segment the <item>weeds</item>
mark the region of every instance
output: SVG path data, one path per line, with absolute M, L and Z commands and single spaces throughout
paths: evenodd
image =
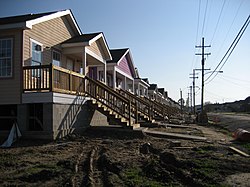
M 140 168 L 130 168 L 124 172 L 124 175 L 126 180 L 126 184 L 129 186 L 144 186 L 156 187 L 167 186 L 155 180 L 152 180 L 146 177 L 143 172 Z

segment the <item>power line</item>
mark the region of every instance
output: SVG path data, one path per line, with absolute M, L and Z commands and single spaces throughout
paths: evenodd
M 209 95 L 213 95 L 217 97 L 218 97 L 219 100 L 221 98 L 226 99 L 234 99 L 232 98 L 231 98 L 219 95 L 209 91 L 208 92 L 205 88 L 205 92 L 211 94 Z
M 249 24 L 250 14 L 247 19 L 238 33 L 234 40 L 231 44 L 229 48 L 219 63 L 216 67 L 215 69 L 205 81 L 208 81 L 211 76 L 215 73 L 216 73 L 215 75 L 207 84 L 211 82 L 216 76 L 218 73 L 218 71 L 216 71 L 219 67 L 225 58 L 226 58 L 226 59 L 220 68 L 219 72 L 225 64 L 235 48 L 242 36 L 246 29 Z
M 237 9 L 236 13 L 230 26 L 228 30 L 222 43 L 221 44 L 219 49 L 215 56 L 216 59 L 219 54 L 222 48 L 223 47 L 228 36 L 230 31 L 231 30 L 237 16 L 241 7 L 243 2 L 245 1 L 243 0 L 242 0 L 238 8 Z
M 250 87 L 244 86 L 231 80 L 229 80 L 223 77 L 217 77 L 219 78 L 225 81 L 227 81 L 225 82 L 239 87 L 247 91 L 249 91 L 250 89 Z
M 208 0 L 207 0 L 205 10 L 203 22 L 202 29 L 202 37 L 203 35 L 204 28 L 205 26 L 206 16 L 208 3 Z
M 237 45 L 245 31 L 248 26 L 250 22 L 250 21 L 248 21 L 248 22 L 244 29 L 239 37 L 239 38 L 231 51 L 228 56 L 224 63 L 222 65 L 220 69 L 219 68 L 219 72 L 223 67 L 231 55 Z M 250 14 L 248 18 L 249 19 L 250 18 Z M 218 72 L 217 73 L 218 75 Z
M 207 30 L 209 27 L 209 23 L 212 10 L 212 3 L 209 3 L 213 1 L 208 1 L 207 7 L 206 20 L 204 28 L 203 36 L 206 36 Z
M 201 0 L 199 0 L 199 4 L 198 17 L 197 27 L 196 32 L 196 38 L 195 42 L 197 43 L 198 37 L 199 26 L 200 18 L 200 12 Z
M 232 79 L 227 81 L 235 80 L 243 82 L 250 83 L 250 81 L 248 80 L 244 80 L 233 77 L 224 75 L 224 74 L 219 75 L 224 78 L 230 79 Z
M 197 43 L 199 30 L 200 15 L 201 1 L 202 0 L 199 0 L 198 17 L 197 15 L 198 18 L 197 23 L 196 33 L 195 44 Z M 195 57 L 196 57 L 194 54 L 192 61 L 192 65 L 191 69 L 193 69 L 194 65 Z
M 223 11 L 226 0 L 224 0 L 222 7 L 220 11 L 220 12 L 216 25 L 212 38 L 210 43 L 211 45 L 213 40 L 218 27 L 221 16 Z

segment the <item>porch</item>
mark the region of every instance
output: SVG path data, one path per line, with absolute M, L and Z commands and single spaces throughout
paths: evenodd
M 23 103 L 59 103 L 77 105 L 82 105 L 82 103 L 91 98 L 92 101 L 101 103 L 101 105 L 110 108 L 113 112 L 117 113 L 120 118 L 124 118 L 128 120 L 130 126 L 132 122 L 131 118 L 132 116 L 132 112 L 131 104 L 129 100 L 123 97 L 113 89 L 101 82 L 75 72 L 50 64 L 52 65 L 30 66 L 23 67 L 23 90 L 22 99 Z M 135 107 L 133 110 L 136 111 Z M 137 114 L 133 114 L 134 116 Z
M 80 85 L 82 81 L 85 76 L 79 73 L 77 73 L 71 70 L 65 69 L 51 64 L 49 65 L 31 66 L 27 66 L 23 67 L 23 93 L 40 92 L 54 92 L 68 94 L 75 94 L 80 91 L 79 88 L 81 88 Z

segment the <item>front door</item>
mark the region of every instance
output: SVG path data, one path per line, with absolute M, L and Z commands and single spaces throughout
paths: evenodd
M 73 72 L 74 64 L 74 63 L 72 59 L 67 59 L 66 63 L 66 67 L 68 70 L 72 70 Z
M 90 67 L 89 70 L 89 77 L 93 79 L 97 80 L 97 67 Z

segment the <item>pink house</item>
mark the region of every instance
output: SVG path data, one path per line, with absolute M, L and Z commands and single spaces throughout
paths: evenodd
M 110 87 L 115 88 L 119 88 L 130 91 L 134 93 L 134 79 L 136 76 L 135 69 L 132 58 L 130 50 L 127 48 L 123 49 L 116 49 L 110 50 L 111 55 L 113 60 L 107 61 L 107 83 Z

